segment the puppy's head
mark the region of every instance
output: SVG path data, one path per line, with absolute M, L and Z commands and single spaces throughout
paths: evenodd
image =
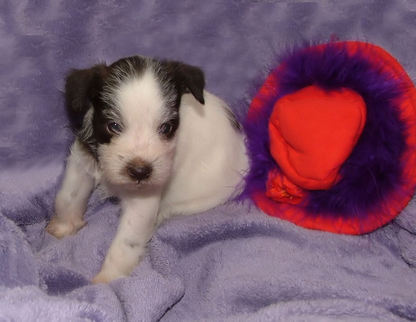
M 103 178 L 108 185 L 131 190 L 144 186 L 162 185 L 169 177 L 174 155 L 176 139 L 175 135 L 180 122 L 179 111 L 182 94 L 189 92 L 202 104 L 204 104 L 203 91 L 205 82 L 202 71 L 198 68 L 177 62 L 163 61 L 137 56 L 122 59 L 108 66 L 101 64 L 85 70 L 73 70 L 66 79 L 66 106 L 71 125 L 79 140 L 96 159 L 102 171 Z

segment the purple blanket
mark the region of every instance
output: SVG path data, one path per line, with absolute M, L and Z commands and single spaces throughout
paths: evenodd
M 75 236 L 57 240 L 43 231 L 53 211 L 53 200 L 62 176 L 65 159 L 72 137 L 64 114 L 62 95 L 64 74 L 71 68 L 84 68 L 101 61 L 111 62 L 123 56 L 138 54 L 182 60 L 205 69 L 208 89 L 228 102 L 236 112 L 244 113 L 255 84 L 264 78 L 269 67 L 274 65 L 279 52 L 304 41 L 324 41 L 335 35 L 343 40 L 352 39 L 370 41 L 383 47 L 397 57 L 412 78 L 416 77 L 416 4 L 412 1 L 245 1 L 84 1 L 0 1 L 0 321 L 242 321 L 389 321 L 416 320 L 416 201 L 412 202 L 394 222 L 371 234 L 363 236 L 346 236 L 307 230 L 265 215 L 249 204 L 228 204 L 201 214 L 171 220 L 162 225 L 150 243 L 148 255 L 129 278 L 120 279 L 108 285 L 92 285 L 89 281 L 98 271 L 116 229 L 119 212 L 117 205 L 93 195 L 86 216 L 88 225 Z

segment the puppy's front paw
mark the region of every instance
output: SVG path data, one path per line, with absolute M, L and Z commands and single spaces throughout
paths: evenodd
M 57 238 L 61 239 L 62 238 L 66 236 L 75 234 L 78 230 L 85 226 L 86 222 L 81 219 L 73 219 L 75 218 L 67 219 L 62 219 L 56 216 L 54 216 L 49 223 L 46 228 L 46 231 Z
M 116 279 L 120 278 L 125 277 L 125 275 L 121 273 L 114 270 L 104 269 L 103 269 L 92 279 L 92 283 L 94 284 L 98 284 L 102 283 L 106 284 Z

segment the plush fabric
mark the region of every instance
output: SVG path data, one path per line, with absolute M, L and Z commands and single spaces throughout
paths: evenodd
M 345 236 L 307 230 L 264 214 L 251 205 L 234 203 L 192 216 L 170 220 L 159 229 L 149 245 L 148 255 L 130 277 L 105 285 L 92 285 L 88 282 L 98 271 L 117 226 L 119 206 L 94 194 L 85 217 L 89 224 L 74 236 L 59 241 L 44 232 L 44 228 L 53 211 L 53 200 L 61 179 L 71 137 L 62 101 L 63 80 L 68 69 L 87 67 L 103 61 L 111 62 L 121 57 L 137 53 L 181 60 L 200 66 L 205 70 L 208 89 L 228 101 L 234 110 L 244 115 L 254 94 L 250 89 L 264 81 L 269 67 L 275 66 L 277 53 L 304 41 L 326 41 L 334 34 L 343 39 L 360 39 L 376 43 L 392 53 L 402 64 L 413 79 L 416 75 L 416 33 L 415 4 L 411 1 L 295 1 L 55 1 L 0 1 L 0 274 L 0 320 L 13 321 L 245 321 L 400 321 L 416 319 L 416 218 L 416 205 L 413 201 L 395 221 L 374 233 L 362 236 Z

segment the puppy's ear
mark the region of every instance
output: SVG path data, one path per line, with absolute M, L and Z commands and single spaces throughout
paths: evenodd
M 72 70 L 68 75 L 66 79 L 65 90 L 65 100 L 67 113 L 73 130 L 77 131 L 81 129 L 84 117 L 90 107 L 96 104 L 99 98 L 99 94 L 103 86 L 107 72 L 107 66 L 103 64 L 98 64 L 89 69 L 79 70 Z
M 205 80 L 203 71 L 197 67 L 177 62 L 171 61 L 173 62 L 166 62 L 170 71 L 173 73 L 175 81 L 181 90 L 181 94 L 190 92 L 201 104 L 205 103 L 204 99 L 203 92 L 205 85 Z

